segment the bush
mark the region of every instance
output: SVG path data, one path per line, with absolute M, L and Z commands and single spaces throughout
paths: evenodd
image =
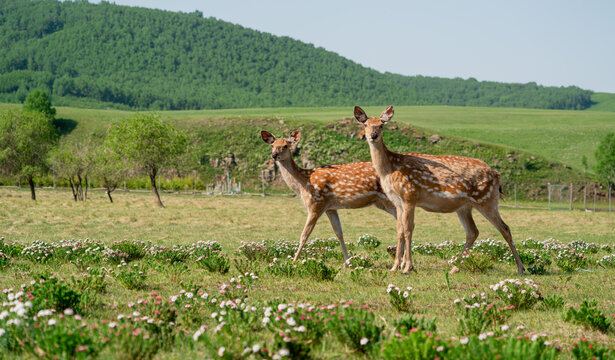
M 437 329 L 436 322 L 435 318 L 430 319 L 426 319 L 422 317 L 417 319 L 414 315 L 408 314 L 404 314 L 403 316 L 393 321 L 393 325 L 396 330 L 401 333 L 404 331 L 409 331 L 416 328 L 426 331 L 435 332 Z
M 607 268 L 615 268 L 615 254 L 610 254 L 612 255 L 607 255 L 600 259 L 596 261 L 597 265 L 602 267 L 606 269 Z
M 536 303 L 542 299 L 542 296 L 538 289 L 538 286 L 530 279 L 524 279 L 524 281 L 520 281 L 519 279 L 506 279 L 490 287 L 503 302 L 519 310 L 532 308 Z
M 333 305 L 328 307 L 329 317 L 325 320 L 329 329 L 333 335 L 337 336 L 341 343 L 347 344 L 355 349 L 364 353 L 368 353 L 380 340 L 383 327 L 375 325 L 375 318 L 373 312 L 365 306 L 361 308 L 354 308 L 348 303 L 344 303 L 340 305 Z
M 458 318 L 459 332 L 462 335 L 481 334 L 490 329 L 494 332 L 498 330 L 497 326 L 504 323 L 509 317 L 514 306 L 510 306 L 503 308 L 497 307 L 495 303 L 487 298 L 486 294 L 482 293 L 479 295 L 473 294 L 471 298 L 456 299 L 454 302 L 456 304 L 460 317 Z
M 147 243 L 141 241 L 131 240 L 114 241 L 110 247 L 113 250 L 118 250 L 127 255 L 127 258 L 124 259 L 125 262 L 128 262 L 136 260 L 141 259 L 147 255 L 148 245 Z
M 302 275 L 306 275 L 316 280 L 323 281 L 332 281 L 339 271 L 325 264 L 325 262 L 321 260 L 317 260 L 313 258 L 309 258 L 301 261 L 301 265 L 299 266 L 299 270 Z
M 448 262 L 451 264 L 458 267 L 459 269 L 464 270 L 471 272 L 484 272 L 488 269 L 492 268 L 496 262 L 495 258 L 487 253 L 470 249 L 462 253 L 460 257 L 455 256 Z
M 357 244 L 359 246 L 361 246 L 367 249 L 374 249 L 381 245 L 381 241 L 374 236 L 375 235 L 368 234 L 364 234 L 359 237 Z
M 28 285 L 23 288 L 23 293 L 25 293 L 28 299 L 32 304 L 32 311 L 36 313 L 40 310 L 47 309 L 54 309 L 58 311 L 63 311 L 68 308 L 78 312 L 81 299 L 81 294 L 68 286 L 63 280 L 43 275 L 39 278 L 34 280 Z
M 369 257 L 367 256 L 355 255 L 350 257 L 345 261 L 346 265 L 352 268 L 358 267 L 369 268 L 373 266 L 374 265 L 374 261 Z
M 412 288 L 408 286 L 406 290 L 403 291 L 398 287 L 393 284 L 389 284 L 387 290 L 389 297 L 390 304 L 398 311 L 403 312 L 409 312 L 412 310 L 411 301 L 411 294 Z
M 402 360 L 409 359 L 437 359 L 446 358 L 446 353 L 451 350 L 448 343 L 431 333 L 418 328 L 413 328 L 412 330 L 403 332 L 393 336 L 382 345 L 381 351 L 378 352 L 379 357 L 386 359 L 398 359 Z
M 591 342 L 587 339 L 581 337 L 580 341 L 574 343 L 571 351 L 574 358 L 579 360 L 590 359 L 615 359 L 615 348 L 611 347 L 610 350 L 608 347 L 599 345 L 594 342 Z
M 555 310 L 563 308 L 565 304 L 563 297 L 557 295 L 553 295 L 549 297 L 544 297 L 542 301 L 542 306 L 547 309 L 553 309 Z
M 587 266 L 588 263 L 586 258 L 583 253 L 573 249 L 564 249 L 560 251 L 559 250 L 556 260 L 557 265 L 562 271 L 567 272 L 572 272 L 577 270 L 582 267 Z
M 146 279 L 146 275 L 144 269 L 137 264 L 129 266 L 125 261 L 117 266 L 113 272 L 113 277 L 123 286 L 128 289 L 134 290 L 143 288 Z
M 610 322 L 604 314 L 597 308 L 597 304 L 595 300 L 593 301 L 584 300 L 581 304 L 580 308 L 578 311 L 571 305 L 564 316 L 564 320 L 574 322 L 583 326 L 589 328 L 605 333 L 607 332 L 610 326 Z
M 211 253 L 211 255 L 202 255 L 195 260 L 195 263 L 200 267 L 205 269 L 210 272 L 216 272 L 222 274 L 224 274 L 228 272 L 230 268 L 230 260 L 223 254 L 217 250 Z
M 1 269 L 7 266 L 10 262 L 10 258 L 6 255 L 0 250 L 0 269 Z

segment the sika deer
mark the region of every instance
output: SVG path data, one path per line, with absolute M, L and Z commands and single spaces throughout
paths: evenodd
M 261 131 L 262 139 L 272 146 L 272 157 L 276 162 L 280 169 L 283 179 L 290 188 L 299 195 L 308 211 L 307 221 L 301 235 L 299 247 L 294 257 L 296 262 L 311 233 L 317 221 L 323 213 L 327 214 L 336 235 L 340 242 L 344 258 L 348 260 L 348 255 L 343 238 L 343 233 L 337 210 L 342 209 L 355 209 L 373 205 L 396 217 L 396 209 L 383 193 L 375 171 L 370 162 L 360 162 L 337 165 L 330 165 L 313 169 L 303 169 L 298 167 L 292 156 L 291 148 L 297 144 L 300 138 L 300 133 L 296 131 L 292 133 L 289 139 L 277 139 L 270 133 L 266 131 Z
M 498 201 L 501 191 L 500 174 L 480 160 L 458 156 L 436 156 L 410 153 L 400 154 L 389 151 L 384 144 L 382 137 L 383 126 L 392 119 L 394 112 L 391 105 L 378 117 L 369 118 L 360 107 L 354 106 L 354 117 L 365 126 L 365 133 L 369 146 L 373 164 L 384 192 L 396 207 L 398 232 L 396 257 L 391 272 L 403 267 L 403 274 L 412 271 L 411 242 L 414 225 L 414 213 L 416 205 L 428 211 L 442 213 L 457 212 L 459 218 L 466 231 L 465 251 L 472 246 L 479 233 L 472 217 L 472 209 L 475 208 L 493 224 L 506 240 L 513 254 L 519 275 L 523 273 L 524 267 L 513 242 L 510 230 L 501 218 L 498 209 Z

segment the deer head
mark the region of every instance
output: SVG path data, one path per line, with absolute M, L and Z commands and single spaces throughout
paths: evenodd
M 300 138 L 300 131 L 293 131 L 288 139 L 282 138 L 276 139 L 274 135 L 266 131 L 261 131 L 261 134 L 263 141 L 271 145 L 272 149 L 271 156 L 276 161 L 283 161 L 292 159 L 292 148 L 296 146 Z
M 368 117 L 364 110 L 357 106 L 354 106 L 354 115 L 357 121 L 364 125 L 364 129 L 365 137 L 369 143 L 373 143 L 381 141 L 382 137 L 381 135 L 384 124 L 385 124 L 391 120 L 394 114 L 393 106 L 390 106 L 385 109 L 379 117 L 375 117 L 369 118 Z

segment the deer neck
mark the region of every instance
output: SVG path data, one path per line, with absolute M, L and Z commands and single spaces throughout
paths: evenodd
M 376 143 L 369 143 L 371 157 L 374 168 L 377 174 L 381 179 L 389 175 L 393 172 L 393 166 L 391 161 L 391 157 L 392 153 L 387 149 L 382 140 Z
M 290 188 L 297 193 L 300 193 L 301 189 L 306 188 L 308 180 L 308 176 L 306 170 L 299 168 L 292 158 L 291 159 L 277 162 L 283 179 Z

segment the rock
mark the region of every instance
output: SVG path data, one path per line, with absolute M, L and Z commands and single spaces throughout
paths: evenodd
M 265 168 L 262 172 L 262 178 L 265 183 L 270 183 L 274 181 L 276 176 L 276 168 L 275 163 L 273 159 L 270 159 L 265 162 Z
M 433 134 L 429 139 L 432 144 L 435 144 L 441 141 L 442 139 L 440 135 L 436 134 Z
M 423 136 L 415 136 L 415 138 L 414 138 L 416 142 L 420 142 L 424 140 L 426 138 Z

